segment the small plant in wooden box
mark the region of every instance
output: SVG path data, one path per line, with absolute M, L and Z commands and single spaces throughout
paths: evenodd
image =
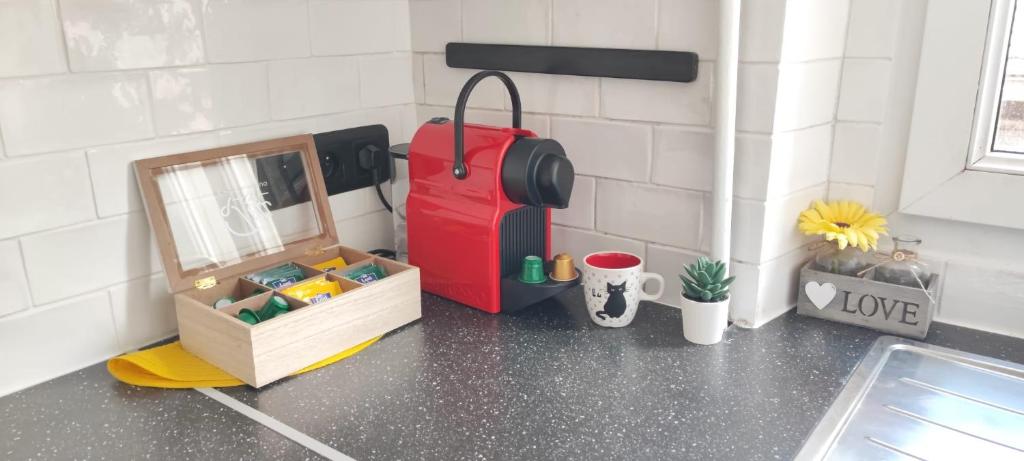
M 798 293 L 797 310 L 799 314 L 863 326 L 885 332 L 919 338 L 926 336 L 935 307 L 938 276 L 910 268 L 912 274 L 925 276 L 915 284 L 902 283 L 884 274 L 896 272 L 903 274 L 903 265 L 916 258 L 916 253 L 897 249 L 889 253 L 868 253 L 877 249 L 879 236 L 888 234 L 885 218 L 852 201 L 838 201 L 827 203 L 816 201 L 809 209 L 801 213 L 798 226 L 803 233 L 810 235 L 821 235 L 824 239 L 813 247 L 817 251 L 814 258 L 802 268 Z

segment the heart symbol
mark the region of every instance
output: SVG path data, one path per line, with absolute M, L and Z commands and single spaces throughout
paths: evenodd
M 826 283 L 820 284 L 817 282 L 812 281 L 805 284 L 805 293 L 813 304 L 820 310 L 827 306 L 834 298 L 837 292 L 836 286 L 832 283 Z

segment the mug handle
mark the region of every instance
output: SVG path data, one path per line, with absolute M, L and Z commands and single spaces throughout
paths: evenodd
M 662 295 L 665 287 L 665 283 L 663 277 L 657 273 L 642 272 L 640 276 L 639 284 L 641 288 L 639 295 L 639 300 L 654 300 L 659 299 Z M 644 283 L 652 279 L 657 280 L 659 285 L 656 294 L 649 294 L 643 290 Z

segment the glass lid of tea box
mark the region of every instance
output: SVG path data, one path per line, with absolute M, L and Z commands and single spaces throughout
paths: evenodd
M 210 277 L 220 278 L 252 272 L 308 253 L 336 243 L 337 238 L 312 137 L 306 135 L 262 142 L 136 161 L 136 169 L 151 225 L 157 238 L 166 271 L 174 292 L 197 285 L 196 281 L 210 282 Z

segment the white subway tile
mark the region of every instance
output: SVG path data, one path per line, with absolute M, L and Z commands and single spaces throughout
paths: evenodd
M 950 261 L 947 265 L 937 320 L 982 330 L 1024 338 L 1024 305 L 1020 302 L 1024 295 L 1024 273 L 1010 272 L 993 267 L 984 267 Z
M 708 129 L 661 126 L 654 128 L 654 158 L 652 183 L 680 188 L 708 191 L 712 190 L 714 147 L 714 133 Z M 734 194 L 739 197 L 765 199 L 768 181 L 771 141 L 769 135 L 741 134 L 736 137 L 736 166 L 734 186 Z
M 714 0 L 660 0 L 658 8 L 658 49 L 696 52 L 701 60 L 715 60 L 717 55 L 718 13 L 718 2 Z M 784 28 L 785 0 L 760 0 L 744 3 L 741 9 L 740 59 L 743 62 L 775 62 L 779 60 Z
M 847 16 L 849 8 L 849 0 L 789 0 L 786 6 L 786 13 L 782 53 L 782 61 L 797 62 L 819 59 L 843 57 L 847 26 Z
M 799 248 L 769 261 L 760 266 L 760 281 L 758 295 L 757 315 L 755 323 L 752 327 L 756 328 L 762 326 L 795 307 L 800 278 L 799 273 L 803 265 L 813 256 L 812 252 Z
M 518 1 L 494 0 L 471 0 L 463 3 L 462 18 L 463 39 L 468 42 L 526 45 L 547 45 L 549 38 L 549 11 L 551 0 L 522 0 Z
M 596 221 L 598 230 L 615 234 L 678 247 L 695 249 L 699 248 L 703 194 L 699 193 L 603 179 L 597 182 L 597 193 Z
M 510 127 L 512 123 L 512 116 L 511 111 L 468 109 L 465 115 L 465 122 L 504 127 Z M 417 105 L 416 110 L 417 127 L 435 117 L 445 117 L 453 120 L 454 107 L 445 106 Z M 522 127 L 533 131 L 540 137 L 549 137 L 548 116 L 525 113 L 522 119 Z
M 839 94 L 840 59 L 799 63 L 789 63 L 780 65 L 776 106 L 774 120 L 774 131 L 787 131 L 832 122 L 836 112 L 836 104 Z
M 20 0 L 0 2 L 0 78 L 6 77 L 61 73 L 67 70 L 57 13 L 53 1 Z
M 427 104 L 454 106 L 463 85 L 478 71 L 466 69 L 455 69 L 447 67 L 444 55 L 424 55 L 425 100 Z M 480 82 L 473 91 L 468 103 L 468 107 L 499 109 L 503 108 L 508 97 L 506 88 L 498 79 L 489 78 Z
M 444 52 L 446 43 L 460 41 L 462 37 L 461 26 L 461 0 L 409 0 L 411 23 L 411 45 L 413 51 L 422 52 Z
M 656 302 L 680 308 L 681 302 L 682 285 L 679 274 L 684 272 L 684 266 L 694 263 L 701 254 L 691 251 L 654 244 L 648 244 L 645 265 L 645 271 L 661 274 L 666 284 L 662 296 Z M 649 285 L 648 290 L 653 289 Z
M 423 54 L 414 54 L 412 59 L 414 92 L 415 102 L 418 104 L 425 104 L 424 72 Z
M 341 244 L 366 251 L 376 249 L 395 249 L 393 217 L 391 213 L 382 210 L 376 212 L 338 221 L 336 226 Z
M 829 183 L 828 196 L 829 200 L 849 200 L 856 201 L 869 208 L 873 208 L 874 198 L 874 189 L 872 186 L 842 183 L 833 181 Z
M 812 237 L 803 235 L 797 228 L 797 220 L 800 212 L 804 210 L 815 200 L 826 196 L 827 191 L 826 184 L 820 184 L 777 199 L 772 199 L 765 203 L 765 209 L 763 233 L 763 244 L 759 262 L 770 261 L 795 250 L 813 241 Z
M 604 251 L 619 251 L 631 253 L 643 258 L 645 254 L 645 244 L 640 241 L 608 235 L 596 232 L 565 227 L 556 225 L 552 227 L 552 254 L 567 253 L 573 256 L 578 266 L 582 267 L 583 261 L 586 256 L 592 253 Z
M 829 166 L 832 141 L 832 127 L 828 125 L 820 125 L 814 127 L 775 134 L 772 139 L 770 175 L 767 198 L 775 199 L 806 188 L 826 182 L 829 178 Z
M 596 183 L 594 178 L 576 175 L 571 196 L 569 207 L 565 209 L 556 209 L 552 210 L 552 222 L 558 224 L 575 227 L 590 229 L 594 229 L 595 203 L 595 193 Z
M 822 184 L 796 192 L 788 196 L 764 201 L 740 199 L 734 201 L 733 216 L 732 251 L 734 258 L 745 263 L 758 264 L 774 259 L 811 242 L 812 238 L 803 235 L 798 231 L 796 223 L 800 212 L 806 209 L 814 199 L 820 199 L 826 196 L 826 185 Z M 706 241 L 702 243 L 702 249 L 710 247 Z M 710 212 L 705 217 L 705 221 L 711 220 Z
M 699 67 L 697 80 L 689 83 L 644 81 L 640 80 L 605 78 L 601 80 L 601 114 L 609 118 L 697 125 L 709 125 L 711 115 L 711 99 L 710 76 L 713 70 L 711 64 L 703 63 Z
M 363 107 L 374 107 L 401 104 L 414 103 L 415 99 L 413 88 L 412 61 L 410 54 L 398 54 L 383 56 L 365 56 L 359 58 L 361 103 Z
M 864 57 L 887 58 L 893 57 L 895 45 L 897 41 L 897 30 L 902 2 L 894 2 L 890 0 L 850 0 L 849 26 L 845 50 L 847 57 Z
M 323 0 L 310 0 L 309 10 L 311 43 L 313 55 L 345 55 L 387 52 L 410 49 L 409 17 L 409 2 L 398 0 L 349 0 L 345 1 Z
M 18 352 L 5 354 L 0 359 L 0 395 L 4 395 L 73 371 L 116 355 L 120 352 L 117 342 L 106 292 L 99 292 L 51 306 L 9 317 L 0 319 L 0 349 Z
M 877 163 L 879 152 L 879 142 L 881 127 L 875 124 L 863 123 L 838 122 L 835 126 L 835 138 L 833 148 L 830 177 L 834 181 L 866 185 L 874 185 L 877 177 Z
M 697 53 L 700 59 L 713 60 L 717 54 L 718 14 L 718 2 L 714 0 L 660 0 L 658 7 L 658 16 L 657 39 L 658 49 L 678 51 L 688 51 Z
M 20 248 L 17 240 L 8 240 L 0 242 L 0 290 L 5 296 L 4 302 L 0 307 L 0 317 L 32 307 L 32 302 L 24 269 Z
M 307 0 L 250 1 L 244 0 L 204 0 L 203 19 L 205 33 L 207 57 L 210 62 L 234 62 L 303 57 L 310 55 L 309 18 Z
M 741 26 L 739 59 L 744 62 L 777 62 L 781 55 L 786 9 L 786 0 L 759 0 L 743 3 L 741 10 Z M 717 16 L 709 21 L 717 22 Z
M 775 111 L 777 106 L 785 106 L 787 101 L 776 100 L 779 80 L 779 69 L 777 64 L 740 64 L 738 70 L 736 126 L 739 131 L 750 132 L 771 133 L 773 129 Z
M 216 133 L 202 133 L 204 134 L 166 138 L 91 148 L 86 151 L 97 211 L 100 217 L 106 217 L 138 210 L 143 210 L 132 162 L 140 159 L 213 148 L 220 146 Z
M 158 132 L 163 135 L 169 135 L 212 130 L 227 127 L 253 124 L 269 120 L 267 65 L 263 63 L 247 63 L 193 68 L 153 71 L 149 73 L 153 97 L 153 110 Z
M 654 128 L 654 136 L 652 182 L 656 184 L 696 190 L 710 191 L 712 187 L 712 167 L 714 152 L 714 133 L 708 129 L 659 126 Z M 736 161 L 737 167 L 743 163 Z
M 416 123 L 417 127 L 436 117 L 444 117 L 449 119 L 453 118 L 454 107 L 448 106 L 437 106 L 421 104 L 415 105 L 416 117 Z M 468 123 L 485 123 L 481 121 L 472 119 L 471 120 L 470 115 L 474 110 L 467 110 L 465 121 Z M 505 120 L 510 124 L 511 118 Z M 487 112 L 485 111 L 476 111 L 479 112 Z
M 217 141 L 220 145 L 231 145 L 309 133 L 320 133 L 361 126 L 376 124 L 384 125 L 389 130 L 389 136 L 400 136 L 403 132 L 402 116 L 406 106 L 393 106 L 388 107 L 368 109 L 272 122 L 221 130 L 215 133 Z
M 598 112 L 598 79 L 589 77 L 561 76 L 543 74 L 514 73 L 510 74 L 520 94 L 523 111 L 556 114 L 596 116 Z M 506 109 L 511 109 L 511 100 L 506 100 Z
M 383 206 L 379 199 L 374 188 L 370 187 L 367 187 L 329 196 L 329 202 L 331 206 L 332 216 L 336 221 L 343 221 L 383 210 Z
M 373 108 L 344 113 L 319 116 L 311 120 L 315 124 L 304 133 L 319 133 L 367 125 L 380 124 L 387 128 L 390 136 L 400 137 L 403 132 L 403 122 L 404 112 L 409 108 L 405 106 L 394 106 L 390 107 Z
M 0 197 L 6 197 L 0 203 L 0 214 L 3 218 L 3 223 L 0 227 L 0 239 L 86 221 L 95 217 L 88 167 L 83 152 L 37 156 L 22 159 L 18 158 L 0 163 Z
M 735 260 L 756 265 L 761 262 L 761 252 L 765 227 L 765 202 L 760 200 L 738 199 L 733 201 L 731 240 L 731 256 Z M 710 195 L 704 197 L 705 203 L 705 211 L 701 247 L 701 251 L 710 251 L 711 242 L 716 236 L 712 234 L 712 204 Z
M 99 2 L 92 0 L 61 0 L 61 15 L 71 69 L 75 71 L 96 71 L 200 64 L 204 59 L 204 48 L 200 21 L 201 9 L 199 0 L 165 0 L 141 2 L 130 0 L 119 0 Z
M 105 287 L 131 279 L 154 273 L 159 264 L 159 256 L 153 252 L 149 227 L 145 216 L 141 212 L 125 215 L 49 232 L 30 235 L 21 239 L 27 274 L 33 298 L 37 304 L 47 303 Z
M 174 335 L 177 328 L 173 296 L 169 291 L 166 275 L 162 273 L 150 277 L 137 279 L 112 287 L 109 292 L 114 322 L 121 351 L 137 349 Z
M 562 144 L 574 166 L 577 174 L 614 178 L 637 181 L 646 181 L 650 172 L 652 134 L 651 127 L 645 125 L 614 122 L 551 117 L 551 136 Z
M 753 264 L 734 262 L 730 268 L 730 273 L 737 277 L 731 288 L 732 296 L 730 307 L 732 320 L 744 328 L 759 328 L 795 306 L 797 290 L 799 283 L 799 271 L 803 264 L 811 257 L 811 253 L 803 249 L 799 249 L 761 264 Z
M 220 145 L 231 145 L 310 133 L 318 133 L 324 131 L 333 131 L 333 129 L 320 129 L 321 120 L 328 118 L 343 115 L 352 118 L 358 111 L 339 114 L 331 114 L 309 117 L 268 122 L 240 127 L 230 128 L 202 134 L 203 135 L 209 134 L 217 136 Z
M 627 2 L 616 0 L 553 0 L 553 44 L 564 46 L 640 49 L 656 49 L 656 0 L 635 0 Z
M 886 60 L 869 59 L 846 59 L 843 66 L 838 119 L 845 121 L 856 121 L 883 122 L 888 104 L 888 95 L 890 79 L 890 62 Z
M 144 74 L 80 74 L 80 75 L 0 82 L 0 129 L 3 133 L 7 156 L 61 150 L 151 137 L 153 132 Z
M 359 107 L 360 80 L 358 59 L 353 57 L 327 57 L 277 61 L 269 62 L 269 81 L 271 114 L 274 119 L 286 119 L 321 114 L 353 110 Z
M 417 121 L 417 104 L 409 104 L 399 107 L 400 114 L 401 130 L 392 134 L 391 140 L 392 144 L 399 143 L 404 143 L 411 142 L 412 137 L 418 129 L 420 125 Z
M 730 286 L 730 320 L 742 328 L 752 328 L 756 322 L 758 311 L 758 296 L 761 289 L 760 282 L 762 273 L 759 265 L 740 262 L 733 260 L 729 267 L 729 275 L 737 277 Z

